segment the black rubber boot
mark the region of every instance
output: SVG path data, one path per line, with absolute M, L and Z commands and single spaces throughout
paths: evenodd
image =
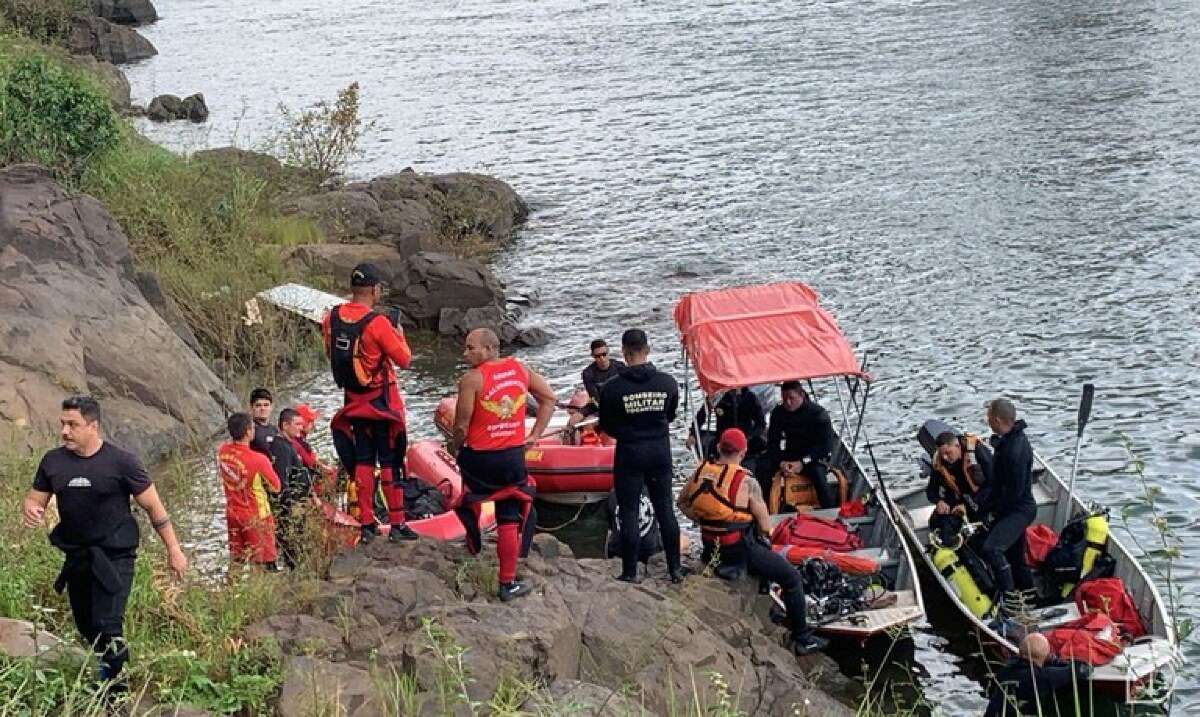
M 531 592 L 528 584 L 522 581 L 515 581 L 508 583 L 504 583 L 499 586 L 498 595 L 499 599 L 503 602 L 508 602 L 520 597 L 527 595 Z
M 412 530 L 407 524 L 396 524 L 391 526 L 388 538 L 390 542 L 404 542 L 419 540 L 419 535 Z

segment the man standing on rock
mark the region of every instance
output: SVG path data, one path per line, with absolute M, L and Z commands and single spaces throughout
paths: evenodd
M 616 440 L 614 460 L 614 482 L 621 528 L 622 573 L 616 579 L 628 582 L 638 582 L 637 568 L 639 543 L 638 512 L 643 487 L 649 496 L 661 533 L 670 579 L 678 584 L 682 579 L 679 529 L 672 503 L 673 466 L 670 442 L 670 424 L 675 419 L 679 398 L 678 384 L 673 377 L 657 370 L 649 360 L 650 349 L 645 332 L 639 329 L 628 329 L 622 336 L 622 351 L 628 367 L 604 385 L 600 392 L 599 423 L 601 430 Z
M 377 467 L 388 509 L 391 541 L 414 540 L 418 537 L 406 524 L 402 487 L 396 482 L 396 472 L 402 473 L 407 444 L 404 406 L 398 387 L 394 367 L 410 368 L 411 351 L 401 330 L 391 319 L 373 308 L 382 295 L 379 271 L 372 263 L 361 263 L 351 273 L 352 301 L 334 307 L 323 321 L 323 334 L 333 376 L 338 386 L 344 390 L 344 406 L 331 420 L 331 430 L 339 457 L 355 481 L 362 541 L 369 542 L 379 533 L 374 513 L 375 473 Z
M 43 455 L 31 488 L 23 502 L 24 526 L 31 528 L 42 525 L 50 496 L 56 497 L 60 521 L 50 533 L 50 542 L 65 553 L 65 561 L 54 588 L 61 593 L 65 586 L 77 629 L 99 657 L 99 678 L 113 691 L 123 687 L 115 682 L 129 654 L 123 635 L 124 613 L 133 582 L 135 558 L 140 539 L 138 526 L 130 510 L 130 497 L 144 510 L 167 549 L 169 567 L 177 579 L 183 577 L 189 563 L 178 542 L 170 518 L 138 457 L 102 439 L 100 431 L 100 405 L 89 396 L 77 396 L 62 401 L 60 419 L 62 446 Z
M 524 453 L 544 432 L 554 411 L 556 397 L 544 378 L 515 358 L 499 356 L 499 340 L 490 329 L 477 329 L 467 334 L 464 357 L 470 368 L 459 381 L 453 435 L 447 449 L 455 455 L 468 494 L 458 512 L 467 530 L 469 548 L 473 553 L 479 550 L 478 509 L 483 501 L 494 501 L 497 529 L 497 552 L 499 567 L 499 598 L 506 602 L 529 593 L 528 585 L 515 579 L 518 557 L 527 553 L 535 521 L 530 519 L 534 489 L 529 483 Z M 527 434 L 525 427 L 526 405 L 529 393 L 537 399 L 537 413 L 533 429 Z

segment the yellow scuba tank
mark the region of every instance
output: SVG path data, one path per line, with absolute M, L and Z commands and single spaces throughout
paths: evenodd
M 1082 556 L 1080 571 L 1081 578 L 1091 572 L 1097 559 L 1106 550 L 1109 532 L 1109 526 L 1107 512 L 1097 512 L 1088 517 L 1084 522 L 1086 546 Z M 1068 597 L 1075 587 L 1075 583 L 1063 584 L 1061 591 L 1062 598 Z
M 936 540 L 932 541 L 934 566 L 953 586 L 959 598 L 971 613 L 982 620 L 992 613 L 993 603 L 989 597 L 980 591 L 974 579 L 968 570 L 958 559 L 956 551 L 940 544 Z

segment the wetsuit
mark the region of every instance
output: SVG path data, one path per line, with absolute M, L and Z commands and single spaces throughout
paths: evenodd
M 273 468 L 280 481 L 281 487 L 273 506 L 273 511 L 276 522 L 276 537 L 277 547 L 287 567 L 295 567 L 296 552 L 290 541 L 291 536 L 298 530 L 297 517 L 293 515 L 293 507 L 308 496 L 312 487 L 312 476 L 299 454 L 296 443 L 280 432 L 270 444 L 270 455 Z
M 989 701 L 984 717 L 1014 717 L 1027 715 L 1056 714 L 1060 713 L 1052 704 L 1057 690 L 1070 686 L 1073 682 L 1082 686 L 1091 675 L 1091 667 L 1085 663 L 1067 662 L 1049 659 L 1040 667 L 1035 666 L 1025 659 L 1014 658 L 998 670 L 995 681 L 989 691 Z
M 1032 473 L 1033 455 L 1032 448 L 1025 434 L 1026 422 L 1019 419 L 1009 432 L 993 439 L 992 477 L 979 493 L 979 509 L 990 525 L 980 551 L 983 558 L 992 570 L 997 589 L 1002 594 L 1016 588 L 1024 590 L 1033 587 L 1033 579 L 1024 558 L 1025 546 L 1025 530 L 1033 521 L 1036 515 L 1036 502 L 1032 493 Z
M 275 522 L 269 503 L 268 492 L 278 493 L 282 485 L 268 458 L 244 444 L 225 442 L 217 450 L 217 467 L 226 498 L 226 514 L 230 552 L 233 563 L 274 564 L 278 556 L 275 538 Z
M 464 444 L 456 458 L 468 494 L 466 499 L 474 505 L 488 499 L 494 499 L 497 528 L 497 550 L 500 584 L 509 584 L 515 580 L 518 556 L 527 552 L 535 521 L 528 520 L 534 492 L 529 483 L 525 460 L 525 421 L 530 372 L 518 361 L 510 357 L 487 361 L 476 367 L 482 377 L 482 385 L 477 393 Z M 477 519 L 477 514 L 460 512 L 469 531 L 473 533 L 471 521 Z
M 670 442 L 670 423 L 675 419 L 679 398 L 678 385 L 674 378 L 648 363 L 628 367 L 604 386 L 600 394 L 599 423 L 601 430 L 616 440 L 614 459 L 614 483 L 621 525 L 622 578 L 636 578 L 639 545 L 638 508 L 643 489 L 648 494 L 659 526 L 669 571 L 674 575 L 680 568 L 679 529 L 672 502 L 673 467 Z
M 253 422 L 254 434 L 250 444 L 251 448 L 271 458 L 272 456 L 271 448 L 274 442 L 280 435 L 278 430 L 275 426 L 265 423 Z
M 707 405 L 703 405 L 696 415 L 696 424 L 704 434 L 710 435 L 705 451 L 707 458 L 715 458 L 715 438 L 729 428 L 737 428 L 743 431 L 749 441 L 747 456 L 752 457 L 762 452 L 766 447 L 765 437 L 766 419 L 757 396 L 750 389 L 743 388 L 726 391 L 714 407 L 715 427 L 710 433 L 706 427 L 709 416 Z
M 328 354 L 332 334 L 344 332 L 348 327 L 359 331 L 357 352 L 353 360 L 353 370 L 364 390 L 345 386 L 344 407 L 331 419 L 331 429 L 339 458 L 355 481 L 361 523 L 373 526 L 376 465 L 388 507 L 389 521 L 393 526 L 404 524 L 403 491 L 394 477 L 394 471 L 402 472 L 407 443 L 403 402 L 399 392 L 393 366 L 406 370 L 411 364 L 411 351 L 402 332 L 385 316 L 362 304 L 352 302 L 336 306 L 323 320 L 323 331 Z
M 598 410 L 598 406 L 600 390 L 606 382 L 619 375 L 620 371 L 626 367 L 623 361 L 610 358 L 608 370 L 600 370 L 594 362 L 583 369 L 581 376 L 584 387 L 590 399 L 589 403 L 582 407 L 581 412 L 584 416 L 594 415 Z
M 759 473 L 760 485 L 763 477 L 772 478 L 777 473 L 782 461 L 798 461 L 808 458 L 801 471 L 812 483 L 822 508 L 836 507 L 838 502 L 834 492 L 827 481 L 827 464 L 831 456 L 836 438 L 830 417 L 827 411 L 810 398 L 806 398 L 803 404 L 794 411 L 788 411 L 784 405 L 775 406 L 770 415 L 767 443 L 767 470 Z M 770 486 L 761 486 L 766 493 Z
M 130 498 L 139 495 L 151 486 L 151 481 L 137 456 L 105 441 L 91 457 L 82 457 L 63 447 L 49 451 L 42 457 L 33 482 L 33 489 L 56 497 L 60 521 L 50 534 L 50 542 L 65 553 L 64 563 L 54 585 L 58 593 L 66 589 L 74 620 L 80 634 L 101 659 L 101 679 L 112 679 L 119 673 L 128 657 L 128 650 L 123 638 L 123 623 L 126 604 L 132 585 L 139 530 L 130 510 Z

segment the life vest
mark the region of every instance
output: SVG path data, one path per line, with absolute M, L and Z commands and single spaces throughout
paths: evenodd
M 355 323 L 342 320 L 339 314 L 340 305 L 330 312 L 329 328 L 330 332 L 329 349 L 330 368 L 337 387 L 353 393 L 365 393 L 373 388 L 372 384 L 377 374 L 368 373 L 362 365 L 362 339 L 365 329 L 379 314 L 373 311 L 367 313 Z
M 773 551 L 785 558 L 793 565 L 801 565 L 811 559 L 822 559 L 835 565 L 847 574 L 864 575 L 871 575 L 879 572 L 881 567 L 878 561 L 868 556 L 833 551 L 827 548 L 796 545 L 773 545 Z
M 974 454 L 979 438 L 974 434 L 968 433 L 958 440 L 962 451 L 963 473 L 965 479 L 967 494 L 973 496 L 978 492 L 980 487 L 972 477 L 972 470 L 977 467 Z M 933 455 L 933 468 L 941 478 L 943 483 L 958 499 L 962 499 L 964 486 L 960 486 L 958 478 L 942 459 L 939 452 L 935 451 Z
M 1123 651 L 1116 625 L 1106 614 L 1095 612 L 1064 624 L 1044 634 L 1054 652 L 1061 659 L 1085 662 L 1093 666 L 1100 666 L 1110 662 Z
M 529 375 L 523 365 L 514 358 L 508 357 L 499 360 L 484 362 L 477 367 L 482 376 L 482 385 L 475 398 L 473 410 L 467 432 L 466 445 L 475 451 L 494 451 L 521 446 L 525 444 L 525 420 Z
M 809 510 L 820 505 L 816 490 L 809 477 L 802 472 L 803 465 L 798 462 L 784 462 L 774 477 L 768 502 L 769 513 L 778 514 L 788 507 L 797 511 Z M 844 472 L 835 466 L 828 466 L 828 475 L 832 475 L 839 483 L 839 504 L 846 503 L 848 499 L 849 485 Z M 784 466 L 789 466 L 789 471 L 782 470 Z
M 1027 565 L 1032 568 L 1040 568 L 1049 553 L 1058 542 L 1058 536 L 1050 526 L 1043 524 L 1036 524 L 1027 527 L 1025 533 L 1025 560 Z
M 862 548 L 861 539 L 843 522 L 802 514 L 789 517 L 776 526 L 771 535 L 771 545 L 793 545 L 826 549 L 837 552 L 850 552 Z
M 1090 579 L 1080 584 L 1076 590 L 1075 601 L 1080 613 L 1085 615 L 1091 612 L 1105 613 L 1120 628 L 1122 633 L 1130 639 L 1136 639 L 1146 634 L 1146 630 L 1139 614 L 1122 580 L 1116 577 Z
M 744 480 L 750 474 L 743 467 L 731 464 L 719 464 L 706 461 L 696 470 L 687 487 L 690 513 L 705 533 L 734 533 L 744 530 L 755 523 L 748 506 L 736 504 L 737 497 Z
M 1046 554 L 1041 571 L 1054 588 L 1058 588 L 1062 598 L 1069 596 L 1077 583 L 1093 571 L 1099 557 L 1106 552 L 1109 528 L 1106 511 L 1101 511 L 1093 514 L 1074 518 L 1065 526 L 1059 536 L 1057 544 Z

